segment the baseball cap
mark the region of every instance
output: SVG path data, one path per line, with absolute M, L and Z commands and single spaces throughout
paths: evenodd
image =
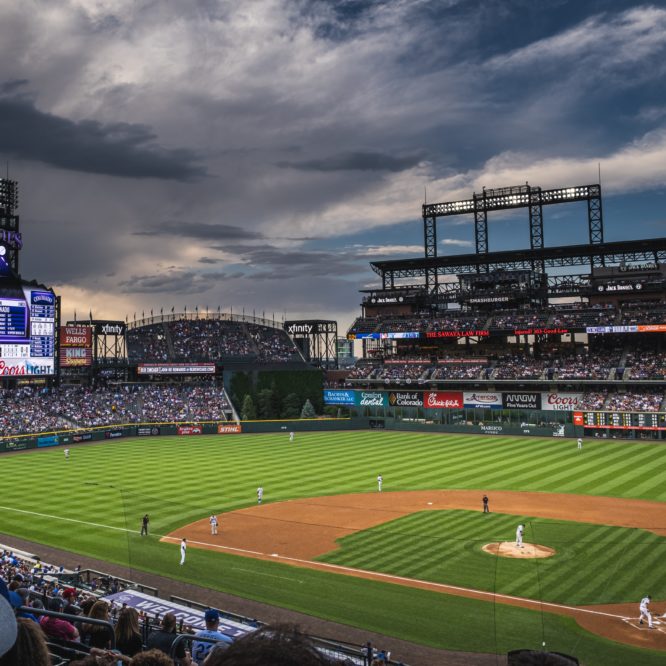
M 205 621 L 208 622 L 213 622 L 218 621 L 220 616 L 218 611 L 214 609 L 209 609 L 205 611 Z
M 0 596 L 0 657 L 4 656 L 13 646 L 16 640 L 17 630 L 16 619 L 13 610 L 10 605 L 3 596 Z

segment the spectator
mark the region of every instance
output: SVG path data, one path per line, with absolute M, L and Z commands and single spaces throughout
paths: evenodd
M 136 609 L 129 607 L 125 607 L 120 610 L 115 628 L 116 648 L 125 655 L 132 657 L 142 650 L 143 645 L 139 622 L 138 613 Z
M 212 639 L 227 644 L 233 643 L 232 639 L 219 631 L 219 623 L 220 619 L 219 612 L 214 609 L 208 609 L 205 613 L 205 619 L 206 629 L 198 631 L 194 636 Z M 192 659 L 200 666 L 211 649 L 214 644 L 200 641 L 193 641 L 192 646 Z
M 39 624 L 45 634 L 49 637 L 60 640 L 69 641 L 79 641 L 80 637 L 79 632 L 73 624 L 66 620 L 45 615 L 41 617 Z M 49 602 L 48 609 L 55 612 L 62 612 L 64 602 L 60 597 L 52 597 Z
M 104 649 L 109 648 L 111 644 L 110 630 L 107 626 L 89 623 L 84 623 L 82 629 L 83 641 L 92 647 Z M 109 605 L 106 601 L 98 600 L 93 604 L 88 615 L 89 619 L 103 620 L 101 621 L 110 622 L 109 609 Z
M 156 649 L 160 650 L 166 654 L 170 654 L 172 645 L 176 637 L 176 625 L 177 621 L 174 613 L 168 612 L 163 616 L 160 629 L 154 630 L 148 637 L 146 644 L 148 650 Z M 175 660 L 179 666 L 190 666 L 192 663 L 191 659 L 182 642 L 176 647 Z
M 20 618 L 15 621 L 16 637 L 12 647 L 0 658 L 0 666 L 51 666 L 51 661 L 43 632 L 36 623 L 28 619 Z M 3 651 L 3 639 L 5 635 L 10 636 L 10 632 L 15 628 L 11 624 L 14 618 L 4 617 L 0 610 L 0 655 Z

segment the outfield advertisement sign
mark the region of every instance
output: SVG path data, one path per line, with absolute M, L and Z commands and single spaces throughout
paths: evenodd
M 346 405 L 351 406 L 355 405 L 355 391 L 351 390 L 340 390 L 324 389 L 324 404 L 329 405 Z
M 217 429 L 217 434 L 239 434 L 242 432 L 242 428 L 241 424 L 234 423 L 230 424 L 218 424 Z
M 160 435 L 160 428 L 156 426 L 138 426 L 137 429 L 137 436 L 155 436 Z
M 356 406 L 365 407 L 387 407 L 388 403 L 387 394 L 381 392 L 369 391 L 356 391 L 354 397 Z
M 423 407 L 423 393 L 420 391 L 395 391 L 388 394 L 388 402 L 390 406 L 403 407 Z
M 185 363 L 145 363 L 137 365 L 137 373 L 140 375 L 169 375 L 192 374 L 215 374 L 216 368 L 215 363 L 201 363 L 197 364 Z
M 203 427 L 200 425 L 187 425 L 183 426 L 177 426 L 177 435 L 199 435 L 203 434 Z
M 424 407 L 427 409 L 460 409 L 464 408 L 463 393 L 461 392 L 439 391 L 429 391 L 424 393 Z
M 136 590 L 127 590 L 106 596 L 102 599 L 117 607 L 126 606 L 134 608 L 138 611 L 154 616 L 160 617 L 170 612 L 174 614 L 179 622 L 196 630 L 206 629 L 203 610 L 188 607 L 169 600 L 158 598 Z M 220 616 L 220 623 L 217 631 L 236 639 L 254 630 L 249 627 Z
M 463 392 L 464 408 L 481 408 L 502 409 L 502 394 L 499 392 L 484 392 L 477 391 L 473 392 Z
M 583 394 L 567 392 L 560 393 L 552 392 L 543 392 L 541 402 L 543 410 L 554 411 L 573 411 L 581 408 L 583 400 Z
M 524 409 L 537 410 L 541 409 L 541 393 L 533 392 L 508 392 L 502 394 L 503 407 L 506 409 Z
M 47 436 L 42 436 L 37 438 L 37 447 L 44 447 L 55 446 L 59 444 L 59 440 L 58 436 L 54 435 Z

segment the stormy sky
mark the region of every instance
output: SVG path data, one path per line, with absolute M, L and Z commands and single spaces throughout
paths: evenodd
M 246 0 L 27 0 L 0 4 L 0 160 L 20 186 L 20 214 L 25 243 L 21 259 L 21 274 L 53 286 L 63 297 L 63 314 L 107 318 L 193 307 L 263 313 L 270 316 L 335 318 L 344 329 L 359 311 L 359 290 L 375 283 L 369 260 L 423 255 L 421 203 L 469 197 L 474 190 L 529 183 L 547 188 L 597 182 L 600 163 L 607 240 L 664 236 L 666 222 L 666 9 L 662 3 L 646 4 L 616 0 Z M 573 205 L 545 210 L 545 243 L 551 245 L 587 240 L 585 206 Z M 490 250 L 530 246 L 525 211 L 490 218 Z M 451 218 L 439 224 L 439 254 L 470 252 L 473 246 L 472 219 Z

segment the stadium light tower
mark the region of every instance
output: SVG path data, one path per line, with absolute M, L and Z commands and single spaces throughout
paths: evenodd
M 14 272 L 18 274 L 19 264 L 19 252 L 22 248 L 22 239 L 19 227 L 19 218 L 16 212 L 18 205 L 18 183 L 12 180 L 0 178 L 0 248 L 4 248 L 4 252 L 0 251 L 4 260 Z

